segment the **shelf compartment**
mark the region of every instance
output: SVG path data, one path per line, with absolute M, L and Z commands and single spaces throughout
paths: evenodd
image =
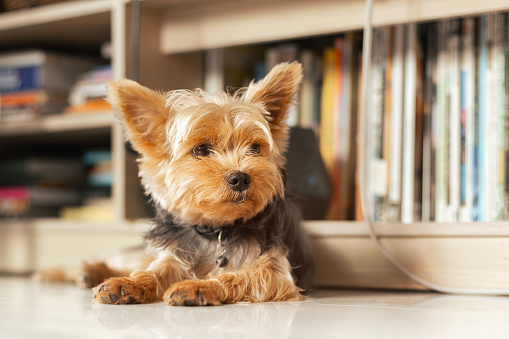
M 110 29 L 112 1 L 71 1 L 60 3 L 13 11 L 0 14 L 0 43 L 1 49 L 10 49 L 39 46 L 48 48 L 62 46 L 66 46 L 66 49 L 76 49 L 80 50 L 96 48 L 110 39 Z

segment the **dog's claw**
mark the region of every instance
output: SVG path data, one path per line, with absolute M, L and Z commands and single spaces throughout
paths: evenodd
M 192 300 L 188 300 L 187 298 L 184 302 L 184 305 L 187 306 L 196 306 L 196 303 Z
M 106 299 L 108 298 L 102 297 L 100 298 L 102 299 L 104 303 L 109 304 L 111 304 L 110 300 Z
M 203 295 L 204 294 L 200 291 L 198 295 L 200 305 L 204 305 Z
M 115 302 L 117 302 L 120 298 L 118 295 L 114 294 L 109 294 L 110 299 Z

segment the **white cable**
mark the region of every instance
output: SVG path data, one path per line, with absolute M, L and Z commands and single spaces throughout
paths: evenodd
M 369 171 L 366 163 L 369 155 L 367 151 L 368 143 L 367 139 L 368 135 L 369 121 L 367 114 L 369 113 L 368 104 L 368 88 L 370 79 L 371 63 L 372 31 L 372 12 L 373 0 L 366 0 L 364 26 L 362 64 L 361 109 L 360 107 L 361 119 L 361 131 L 360 140 L 362 147 L 359 156 L 359 170 L 361 177 L 359 181 L 361 206 L 362 212 L 367 223 L 370 236 L 379 252 L 394 266 L 405 275 L 415 282 L 430 289 L 438 292 L 451 294 L 486 295 L 509 295 L 509 289 L 463 289 L 446 287 L 434 284 L 413 274 L 389 253 L 380 242 L 374 228 L 374 223 L 369 212 L 367 199 L 369 194 L 366 183 L 369 176 Z

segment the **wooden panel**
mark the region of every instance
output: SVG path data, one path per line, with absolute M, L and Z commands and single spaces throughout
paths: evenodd
M 202 2 L 198 7 L 194 1 L 187 5 L 183 2 L 170 8 L 165 12 L 161 38 L 161 52 L 167 54 L 188 51 L 264 42 L 336 33 L 361 29 L 363 25 L 364 11 L 364 0 L 316 0 L 312 1 L 308 0 L 258 0 L 224 1 Z M 484 1 L 466 0 L 388 0 L 375 2 L 373 23 L 378 26 L 414 21 L 422 21 L 454 16 L 460 16 L 509 9 L 509 2 L 502 0 L 488 0 Z
M 120 250 L 140 245 L 142 240 L 142 234 L 147 228 L 141 224 L 136 227 L 128 227 L 128 224 L 110 224 L 64 221 L 56 219 L 46 219 L 48 220 L 8 222 L 2 222 L 0 229 L 0 272 L 15 273 L 29 273 L 34 270 L 49 267 L 71 264 L 78 264 L 85 260 L 92 260 L 102 255 L 114 253 Z
M 437 238 L 385 238 L 380 241 L 388 251 L 392 255 L 414 274 L 434 284 L 449 288 L 472 289 L 506 289 L 509 284 L 509 237 L 479 238 Z M 374 244 L 369 238 L 355 237 L 313 238 L 313 242 L 317 255 L 317 265 L 316 282 L 318 286 L 341 286 L 374 288 L 423 289 L 420 285 L 416 284 L 396 269 L 379 254 Z
M 496 222 L 481 222 L 459 223 L 416 222 L 411 224 L 405 224 L 396 222 L 386 223 L 375 223 L 374 228 L 376 235 L 384 237 L 401 237 L 405 238 L 412 237 L 498 237 L 500 236 L 509 237 L 509 222 L 505 221 L 500 221 Z M 366 222 L 346 221 L 305 221 L 304 226 L 308 233 L 316 237 L 365 237 L 369 236 L 368 224 Z

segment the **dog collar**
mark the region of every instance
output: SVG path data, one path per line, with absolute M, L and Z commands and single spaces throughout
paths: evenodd
M 211 228 L 203 226 L 193 225 L 193 228 L 197 234 L 209 240 L 217 240 L 219 234 L 222 230 L 222 228 Z
M 225 255 L 226 249 L 224 245 L 224 238 L 222 238 L 223 228 L 210 228 L 196 225 L 192 225 L 193 229 L 201 236 L 211 241 L 216 240 L 218 241 L 217 247 L 217 251 L 219 255 L 216 260 L 219 267 L 223 268 L 229 263 L 228 259 Z

